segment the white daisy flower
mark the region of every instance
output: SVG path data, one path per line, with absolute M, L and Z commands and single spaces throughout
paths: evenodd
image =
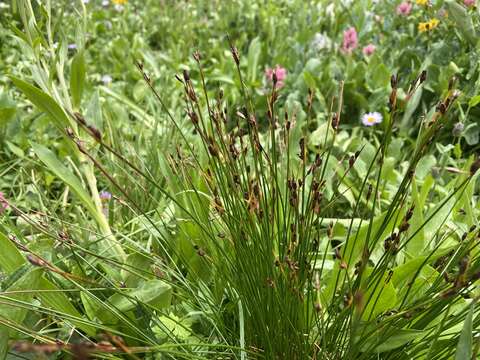
M 101 80 L 105 86 L 107 86 L 111 84 L 113 79 L 112 78 L 110 75 L 107 74 L 102 76 Z
M 334 3 L 330 3 L 325 9 L 325 13 L 327 17 L 334 18 L 335 16 L 335 5 Z
M 331 40 L 326 34 L 322 33 L 316 33 L 311 43 L 312 47 L 318 51 L 331 47 Z
M 381 123 L 383 119 L 382 115 L 378 112 L 372 112 L 364 114 L 361 118 L 361 122 L 362 120 L 363 125 L 368 126 L 373 126 L 373 125 Z

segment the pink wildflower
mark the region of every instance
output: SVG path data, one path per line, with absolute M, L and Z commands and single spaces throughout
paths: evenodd
M 101 191 L 99 194 L 100 199 L 103 201 L 108 201 L 112 198 L 112 194 L 110 192 L 106 191 Z
M 475 5 L 475 0 L 464 0 L 464 5 L 469 6 L 467 7 L 471 7 Z
M 1 213 L 7 209 L 9 205 L 8 206 L 8 202 L 4 196 L 4 193 L 2 192 L 0 192 L 0 213 Z
M 107 217 L 109 216 L 109 208 L 107 203 L 112 199 L 112 195 L 110 192 L 103 190 L 99 193 L 99 195 L 100 199 L 104 205 L 102 206 L 102 210 L 103 214 Z
M 276 83 L 276 88 L 278 89 L 283 87 L 284 85 L 284 81 L 286 78 L 287 74 L 287 70 L 284 68 L 278 65 L 273 69 L 271 68 L 267 68 L 265 72 L 265 75 L 268 80 L 268 81 L 273 82 L 273 75 L 275 74 L 277 82 Z
M 344 31 L 342 50 L 342 51 L 348 54 L 351 54 L 354 49 L 358 46 L 358 39 L 356 29 L 353 27 L 351 27 Z
M 413 5 L 406 1 L 405 1 L 403 2 L 397 6 L 396 11 L 397 15 L 406 16 L 408 16 L 410 13 Z
M 376 48 L 376 46 L 372 44 L 369 44 L 363 48 L 362 51 L 365 56 L 370 56 L 375 52 Z

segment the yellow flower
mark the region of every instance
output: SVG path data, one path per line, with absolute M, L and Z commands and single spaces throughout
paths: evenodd
M 424 6 L 428 4 L 428 0 L 416 0 L 416 4 L 419 5 L 420 5 Z
M 420 32 L 424 32 L 428 30 L 427 25 L 428 27 L 428 23 L 424 22 L 420 22 L 418 25 L 418 29 Z
M 431 22 L 429 22 L 432 29 L 438 26 L 439 22 L 439 20 L 435 18 L 434 18 L 429 21 Z
M 435 18 L 434 18 L 427 22 L 420 22 L 418 25 L 418 30 L 421 32 L 425 32 L 433 29 L 438 26 L 439 22 L 439 20 Z
M 128 0 L 112 0 L 112 2 L 116 5 L 122 5 L 126 4 Z

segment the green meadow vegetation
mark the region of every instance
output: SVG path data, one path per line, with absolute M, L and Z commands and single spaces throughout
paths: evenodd
M 191 0 L 0 0 L 0 359 L 122 359 L 411 360 L 444 359 L 471 360 L 480 358 L 480 182 L 480 2 L 473 0 Z

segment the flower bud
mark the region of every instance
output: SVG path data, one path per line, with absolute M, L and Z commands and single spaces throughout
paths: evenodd
M 464 124 L 460 122 L 456 122 L 458 123 L 455 123 L 453 128 L 452 131 L 452 135 L 456 137 L 462 136 L 461 135 L 464 129 Z

